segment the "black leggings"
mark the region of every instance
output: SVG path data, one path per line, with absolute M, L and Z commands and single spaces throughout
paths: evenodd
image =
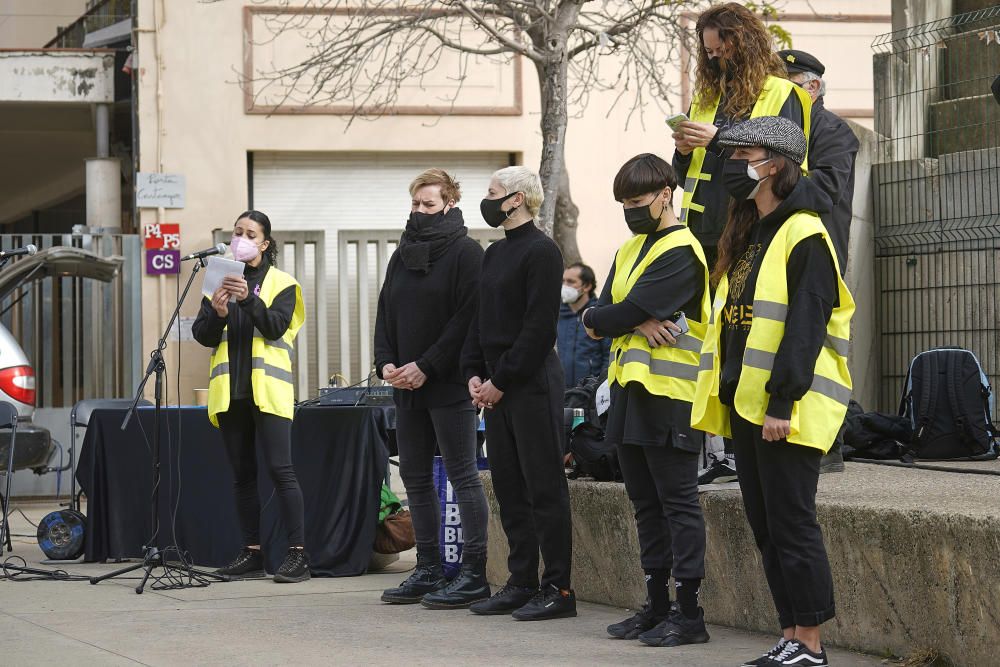
M 287 528 L 289 546 L 304 546 L 304 511 L 303 498 L 291 460 L 291 420 L 271 414 L 261 412 L 251 399 L 234 399 L 227 412 L 218 414 L 219 425 L 233 472 L 237 510 L 245 545 L 260 545 L 260 503 L 257 485 L 258 472 L 255 444 L 261 451 L 270 477 L 274 485 L 284 523 Z

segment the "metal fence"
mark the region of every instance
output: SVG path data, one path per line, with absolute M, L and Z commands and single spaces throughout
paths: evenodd
M 143 367 L 141 348 L 141 238 L 131 235 L 94 235 L 0 234 L 0 247 L 7 249 L 34 243 L 41 250 L 55 246 L 72 246 L 89 250 L 103 256 L 121 255 L 126 259 L 118 276 L 110 283 L 71 277 L 46 278 L 15 290 L 0 303 L 0 322 L 11 331 L 24 350 L 35 371 L 37 407 L 70 407 L 81 399 L 131 396 Z
M 89 0 L 86 9 L 82 15 L 67 26 L 60 28 L 56 36 L 46 43 L 45 48 L 81 48 L 88 33 L 94 32 L 130 17 L 132 12 L 132 0 Z
M 879 142 L 878 163 L 873 166 L 876 252 L 876 279 L 881 376 L 878 410 L 894 411 L 910 359 L 919 352 L 936 346 L 960 346 L 975 352 L 995 387 L 1000 385 L 1000 144 L 1000 106 L 991 94 L 990 85 L 1000 71 L 1000 5 L 879 36 L 874 43 L 876 130 Z

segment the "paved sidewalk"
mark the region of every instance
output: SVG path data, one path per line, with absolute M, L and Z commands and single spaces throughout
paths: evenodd
M 84 582 L 0 582 L 0 659 L 4 665 L 280 665 L 373 664 L 631 665 L 722 666 L 739 664 L 744 658 L 760 654 L 773 643 L 773 638 L 711 626 L 712 642 L 702 646 L 661 649 L 607 638 L 604 627 L 628 615 L 621 609 L 581 603 L 577 619 L 522 624 L 507 617 L 478 617 L 465 611 L 429 611 L 416 606 L 389 606 L 379 602 L 380 591 L 406 577 L 399 572 L 412 566 L 412 556 L 403 559 L 389 567 L 397 572 L 338 579 L 314 579 L 304 584 L 280 585 L 264 580 L 214 584 L 206 588 L 175 591 L 147 591 L 141 596 L 134 593 L 135 580 L 110 581 L 94 586 Z M 831 650 L 832 664 L 842 667 L 883 664 L 878 658 Z M 38 568 L 43 555 L 31 538 L 17 538 L 16 553 Z M 68 572 L 91 575 L 112 570 L 120 565 L 63 565 Z M 33 522 L 48 512 L 50 508 L 20 504 Z M 34 533 L 27 522 L 16 513 L 12 521 L 14 533 Z

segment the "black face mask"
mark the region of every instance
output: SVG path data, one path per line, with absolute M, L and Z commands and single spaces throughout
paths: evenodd
M 761 183 L 769 177 L 755 179 L 751 176 L 751 172 L 756 173 L 755 167 L 750 167 L 750 160 L 740 159 L 727 159 L 723 165 L 722 176 L 724 187 L 735 200 L 740 201 L 753 198 L 759 189 Z M 758 166 L 770 161 L 770 158 L 756 162 Z
M 709 69 L 713 74 L 717 75 L 721 75 L 723 70 L 722 69 L 719 57 L 713 57 L 708 59 L 708 65 Z
M 502 204 L 518 193 L 514 192 L 504 197 L 497 199 L 492 199 L 484 198 L 481 202 L 480 206 L 481 214 L 486 223 L 492 227 L 496 228 L 509 218 L 518 207 L 515 207 L 507 211 L 501 210 Z
M 624 209 L 624 218 L 630 230 L 635 234 L 649 234 L 655 232 L 661 223 L 659 218 L 663 213 L 662 207 L 660 216 L 654 217 L 652 213 L 652 204 L 659 199 L 659 193 L 649 205 L 639 207 Z

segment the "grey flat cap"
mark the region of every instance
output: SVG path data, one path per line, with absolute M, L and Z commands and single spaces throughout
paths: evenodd
M 804 161 L 807 150 L 807 141 L 801 128 L 785 118 L 774 116 L 762 116 L 743 121 L 720 131 L 718 141 L 719 145 L 728 148 L 759 146 L 788 157 L 799 165 Z

